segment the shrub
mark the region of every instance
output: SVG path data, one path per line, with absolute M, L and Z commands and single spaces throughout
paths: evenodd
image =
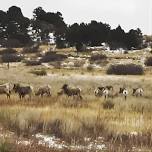
M 148 66 L 152 66 L 152 57 L 148 57 L 145 62 L 145 65 Z
M 43 76 L 47 75 L 47 73 L 45 69 L 38 69 L 36 70 L 32 70 L 31 73 L 36 75 L 39 76 Z
M 58 61 L 61 61 L 67 58 L 67 56 L 62 54 L 57 54 L 54 52 L 48 52 L 42 57 L 41 61 L 44 62 Z
M 9 62 L 21 62 L 21 61 L 23 58 L 23 56 L 16 54 L 3 54 L 1 57 L 2 62 L 6 63 Z
M 13 54 L 18 52 L 14 49 L 10 48 L 11 49 L 8 48 L 6 49 L 2 49 L 4 50 L 0 51 L 0 55 L 9 54 Z
M 33 46 L 29 47 L 27 47 L 23 48 L 23 53 L 35 53 L 39 52 L 39 44 L 34 44 Z
M 85 61 L 79 60 L 81 61 L 77 60 L 79 61 L 75 61 L 74 64 L 75 67 L 82 67 L 84 65 Z
M 76 46 L 75 46 L 77 51 L 80 52 L 86 51 L 86 46 L 82 43 L 77 43 Z
M 9 49 L 5 49 L 0 52 L 2 62 L 20 62 L 23 58 L 24 57 L 16 53 L 18 52 L 14 49 L 9 48 L 7 48 Z
M 107 56 L 103 54 L 94 54 L 90 57 L 90 61 L 104 60 L 107 59 Z
M 3 46 L 8 47 L 17 48 L 18 47 L 22 47 L 24 45 L 17 39 L 6 39 L 8 40 L 4 41 Z
M 126 49 L 124 52 L 124 54 L 128 54 L 129 53 Z
M 26 60 L 23 62 L 27 65 L 25 66 L 34 66 L 41 65 L 41 61 L 39 60 Z
M 55 62 L 51 62 L 50 65 L 54 66 L 55 69 L 60 69 L 61 67 L 61 62 L 59 61 Z
M 93 66 L 91 65 L 90 64 L 87 68 L 88 71 L 93 71 Z
M 110 100 L 106 101 L 104 101 L 103 104 L 103 108 L 106 109 L 113 109 L 114 107 L 114 103 Z
M 141 65 L 131 64 L 118 64 L 116 65 L 110 65 L 108 69 L 107 70 L 107 74 L 111 74 L 122 75 L 140 75 L 144 74 L 144 70 L 142 66 Z

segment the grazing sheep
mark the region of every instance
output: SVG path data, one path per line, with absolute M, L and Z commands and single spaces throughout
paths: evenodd
M 107 88 L 109 90 L 113 90 L 113 86 L 105 86 L 105 88 Z
M 126 101 L 128 94 L 128 90 L 125 88 L 120 88 L 119 93 L 123 95 Z
M 10 99 L 11 90 L 10 85 L 11 84 L 8 83 L 0 85 L 0 94 L 6 94 L 8 99 L 9 97 Z
M 64 94 L 64 91 L 63 90 L 59 90 L 61 91 L 57 92 L 57 96 L 60 96 Z
M 64 94 L 63 93 L 67 95 L 69 97 L 70 96 L 74 96 L 72 97 L 77 96 L 81 99 L 82 99 L 81 93 L 81 89 L 79 88 L 72 88 L 70 87 L 66 84 L 65 83 L 61 89 L 64 91 L 60 93 Z
M 109 91 L 106 87 L 103 91 L 103 95 L 105 98 L 106 99 L 107 99 L 109 95 Z
M 47 85 L 45 86 L 41 86 L 39 89 L 38 87 L 38 91 L 34 94 L 37 96 L 39 96 L 43 97 L 44 95 L 51 96 L 51 86 Z
M 31 96 L 33 91 L 33 87 L 31 86 L 22 86 L 19 84 L 14 84 L 13 91 L 14 89 L 15 93 L 18 93 L 20 99 L 23 99 L 27 94 L 31 100 Z
M 96 89 L 100 89 L 98 90 L 102 91 L 106 88 L 104 87 L 99 87 Z
M 144 90 L 141 88 L 133 88 L 133 92 L 132 95 L 138 97 L 139 96 L 143 96 Z
M 101 89 L 98 88 L 94 90 L 94 92 L 95 96 L 99 97 L 103 95 L 103 89 L 105 88 Z
M 109 94 L 109 90 L 107 88 L 103 87 L 97 87 L 99 88 L 95 89 L 94 94 L 95 92 L 95 96 L 100 97 L 100 96 L 104 96 L 106 100 L 108 98 Z
M 111 93 L 109 92 L 113 91 L 113 86 L 106 86 L 104 87 L 97 87 L 99 88 L 95 89 L 94 94 L 95 92 L 95 96 L 104 96 L 106 100 L 110 95 Z

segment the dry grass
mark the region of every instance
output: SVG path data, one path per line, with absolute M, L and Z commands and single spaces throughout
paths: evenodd
M 43 68 L 47 71 L 48 75 L 44 76 L 36 76 L 28 72 L 34 69 L 34 67 L 26 67 L 21 63 L 18 64 L 11 64 L 11 68 L 9 70 L 5 69 L 5 65 L 1 65 L 0 72 L 0 82 L 3 83 L 7 82 L 28 84 L 32 85 L 36 90 L 38 86 L 49 84 L 52 88 L 52 92 L 53 96 L 48 98 L 42 98 L 32 97 L 32 101 L 26 100 L 20 101 L 18 97 L 14 93 L 8 101 L 5 96 L 1 95 L 0 98 L 0 126 L 7 130 L 13 131 L 19 136 L 30 138 L 32 134 L 35 134 L 39 132 L 46 134 L 53 134 L 69 142 L 72 142 L 76 141 L 80 143 L 84 143 L 84 137 L 91 137 L 93 140 L 100 136 L 104 137 L 105 140 L 109 145 L 110 152 L 114 149 L 121 152 L 128 147 L 131 148 L 134 146 L 145 147 L 152 147 L 152 101 L 152 96 L 151 92 L 152 88 L 152 79 L 150 74 L 141 76 L 113 76 L 115 75 L 108 76 L 104 74 L 103 70 L 98 70 L 88 71 L 80 68 L 75 70 L 69 69 L 52 69 L 48 67 L 41 65 L 36 68 Z M 121 96 L 108 100 L 115 105 L 110 109 L 104 107 L 105 101 L 103 97 L 97 99 L 94 95 L 94 89 L 99 86 L 104 86 L 106 85 L 113 85 L 115 92 L 118 92 L 119 87 L 126 86 L 129 90 L 129 96 L 126 102 Z M 69 98 L 62 96 L 57 99 L 57 93 L 65 82 L 72 86 L 81 87 L 83 99 L 82 101 L 77 101 L 77 99 Z M 132 88 L 143 87 L 145 93 L 143 97 L 139 98 L 131 96 Z M 38 147 L 39 149 L 43 149 L 42 147 Z M 19 149 L 24 148 L 19 146 Z M 24 147 L 27 150 L 28 150 L 28 147 Z
M 0 107 L 0 119 L 1 125 L 5 128 L 14 132 L 19 136 L 29 137 L 33 134 L 40 132 L 49 134 L 53 134 L 69 142 L 75 140 L 78 142 L 83 142 L 85 136 L 86 137 L 96 138 L 99 136 L 103 136 L 108 141 L 112 143 L 119 143 L 133 145 L 145 145 L 151 146 L 152 142 L 151 137 L 152 126 L 151 121 L 152 106 L 151 99 L 142 98 L 137 100 L 136 98 L 130 97 L 126 102 L 120 97 L 113 100 L 114 104 L 115 104 L 114 108 L 110 110 L 104 109 L 102 103 L 106 102 L 102 99 L 95 99 L 93 100 L 88 97 L 88 100 L 81 103 L 73 100 L 73 99 L 62 98 L 57 100 L 54 98 L 47 98 L 41 99 L 35 98 L 31 101 L 17 101 L 15 96 L 11 101 Z M 1 100 L 1 105 L 5 102 Z

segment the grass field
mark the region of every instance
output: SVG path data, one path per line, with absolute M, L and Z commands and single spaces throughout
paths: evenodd
M 7 99 L 5 95 L 0 95 L 0 128 L 1 126 L 0 138 L 3 139 L 2 148 L 6 146 L 6 149 L 13 144 L 13 148 L 19 151 L 35 151 L 34 147 L 37 147 L 37 151 L 71 151 L 74 145 L 86 147 L 91 144 L 96 148 L 92 149 L 79 148 L 72 150 L 79 151 L 103 151 L 117 151 L 121 152 L 130 150 L 131 151 L 141 151 L 145 152 L 151 150 L 152 144 L 152 84 L 151 69 L 149 68 L 143 76 L 124 76 L 106 75 L 104 69 L 94 69 L 90 71 L 82 68 L 72 69 L 74 68 L 66 69 L 55 69 L 43 65 L 39 66 L 26 66 L 22 63 L 12 63 L 9 70 L 8 70 L 5 64 L 0 66 L 0 84 L 8 82 L 12 84 L 17 83 L 28 84 L 33 86 L 35 91 L 39 86 L 49 84 L 52 88 L 52 97 L 45 97 L 41 98 L 32 96 L 32 100 L 25 99 L 20 101 L 17 95 L 13 93 L 10 100 Z M 94 93 L 94 89 L 99 86 L 104 86 L 107 85 L 114 85 L 114 92 L 117 93 L 120 87 L 125 86 L 129 91 L 129 95 L 126 101 L 125 101 L 123 96 L 119 95 L 118 97 L 105 99 L 102 97 L 95 97 Z M 38 144 L 40 142 L 34 137 L 39 133 L 45 135 L 54 136 L 61 140 L 57 143 L 63 142 L 71 148 L 56 149 L 43 144 L 42 145 Z M 57 93 L 65 82 L 71 86 L 80 87 L 82 91 L 83 100 L 82 101 L 75 98 L 63 96 L 57 97 Z M 137 87 L 142 87 L 144 90 L 144 96 L 137 98 L 131 95 L 132 93 L 132 89 Z M 31 70 L 39 69 L 44 68 L 47 72 L 47 76 L 37 76 L 31 73 Z M 19 141 L 30 140 L 32 144 L 26 145 L 21 143 L 15 144 Z M 97 149 L 102 143 L 106 147 Z M 107 108 L 108 105 L 112 108 Z M 6 134 L 12 134 L 9 136 Z

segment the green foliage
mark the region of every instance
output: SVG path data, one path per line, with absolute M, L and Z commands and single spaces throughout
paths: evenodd
M 108 33 L 110 29 L 110 26 L 108 24 L 104 24 L 100 22 L 92 21 L 90 21 L 92 22 L 87 24 L 83 23 L 79 24 L 75 23 L 69 27 L 66 33 L 66 39 L 70 44 L 71 45 L 79 44 L 80 45 L 81 43 L 92 46 L 97 46 L 101 45 L 102 42 L 106 42 L 107 40 Z M 79 50 L 78 48 L 77 50 Z
M 30 24 L 30 19 L 27 18 L 23 16 L 22 12 L 20 8 L 15 6 L 13 6 L 9 8 L 7 12 L 0 11 L 0 18 L 1 16 L 0 24 L 0 28 L 4 30 L 2 30 L 0 31 L 1 39 L 5 41 L 7 39 L 6 43 L 2 45 L 5 45 L 3 46 L 17 47 L 22 44 L 27 44 L 30 40 L 30 36 L 28 34 L 28 28 Z M 12 43 L 15 42 L 16 44 Z
M 15 6 L 11 6 L 6 12 L 0 10 L 0 44 L 4 46 L 17 47 L 29 45 L 33 42 L 37 41 L 47 43 L 50 41 L 50 33 L 54 33 L 56 43 L 58 48 L 63 48 L 67 44 L 71 46 L 80 45 L 75 47 L 78 49 L 76 50 L 81 51 L 83 43 L 87 46 L 101 46 L 101 43 L 105 42 L 109 44 L 111 48 L 121 48 L 119 47 L 131 49 L 132 47 L 137 48 L 141 48 L 143 40 L 142 32 L 138 29 L 134 30 L 132 29 L 127 33 L 122 29 L 120 25 L 115 29 L 111 29 L 110 25 L 105 23 L 99 22 L 93 20 L 89 23 L 86 24 L 82 22 L 81 24 L 75 23 L 67 28 L 67 24 L 65 23 L 61 13 L 59 12 L 54 13 L 52 12 L 47 12 L 41 7 L 34 9 L 33 14 L 33 18 L 31 19 L 23 16 L 21 8 Z M 148 42 L 150 38 L 147 38 Z
M 126 35 L 126 44 L 128 49 L 131 49 L 133 47 L 134 48 L 141 49 L 143 41 L 143 37 L 140 29 L 135 30 L 131 29 Z
M 115 29 L 112 30 L 108 24 L 103 24 L 102 22 L 92 21 L 90 22 L 92 23 L 85 24 L 83 23 L 79 24 L 75 23 L 69 27 L 66 33 L 66 39 L 68 43 L 72 46 L 76 45 L 77 50 L 80 50 L 82 46 L 81 45 L 81 43 L 85 44 L 88 46 L 101 46 L 102 41 L 103 42 L 107 42 L 110 46 L 111 49 L 124 48 L 126 48 L 131 49 L 132 47 L 137 48 L 141 48 L 143 40 L 143 37 L 141 32 L 140 29 L 134 30 L 132 29 L 127 33 L 122 29 L 120 25 Z M 78 43 L 80 46 L 78 47 L 77 48 Z
M 115 65 L 110 65 L 108 69 L 107 70 L 107 74 L 111 74 L 122 75 L 140 75 L 144 74 L 144 70 L 142 66 L 141 65 L 131 64 L 117 64 Z
M 126 34 L 124 30 L 122 29 L 120 25 L 115 29 L 111 30 L 110 31 L 108 37 L 108 39 L 110 46 L 112 50 L 119 48 L 123 48 L 126 47 L 125 42 L 126 38 Z
M 34 9 L 34 19 L 32 21 L 32 29 L 35 31 L 34 36 L 35 34 L 34 38 L 36 39 L 39 38 L 41 42 L 45 41 L 49 41 L 49 35 L 50 33 L 54 32 L 55 37 L 58 38 L 60 37 L 60 39 L 64 38 L 66 27 L 66 25 L 62 17 L 62 14 L 59 12 L 54 13 L 52 12 L 47 12 L 41 7 L 37 7 L 39 8 Z

